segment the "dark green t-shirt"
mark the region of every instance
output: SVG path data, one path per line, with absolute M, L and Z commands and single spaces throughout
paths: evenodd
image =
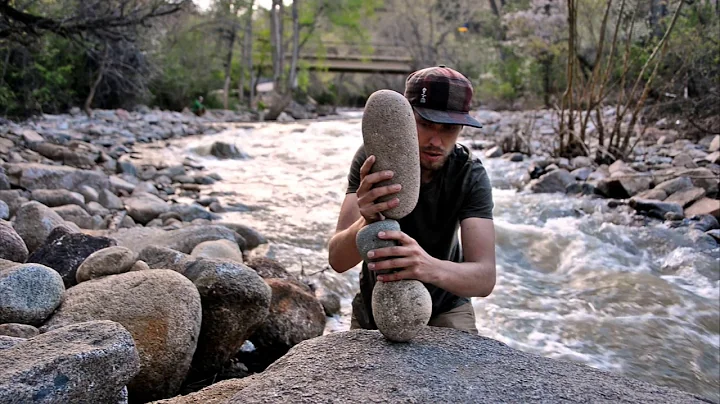
M 461 220 L 472 217 L 492 219 L 493 202 L 491 185 L 486 171 L 480 160 L 474 157 L 468 148 L 457 143 L 444 166 L 437 172 L 429 183 L 422 184 L 417 205 L 411 213 L 398 221 L 403 232 L 413 238 L 430 255 L 438 259 L 459 262 L 463 261 L 462 251 L 458 238 L 458 231 Z M 357 319 L 364 328 L 376 328 L 371 312 L 371 298 L 376 279 L 375 271 L 369 271 L 364 262 L 360 278 L 360 293 L 353 305 L 354 310 L 364 309 L 362 313 L 355 313 Z M 432 297 L 433 307 L 433 317 L 466 303 L 470 299 L 457 296 L 430 284 L 425 284 Z M 360 185 L 360 168 L 367 157 L 362 145 L 355 154 L 348 177 L 349 185 L 346 193 L 355 193 Z

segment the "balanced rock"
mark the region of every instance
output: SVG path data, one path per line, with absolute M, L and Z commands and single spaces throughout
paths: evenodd
M 43 244 L 54 228 L 66 224 L 65 220 L 51 209 L 35 201 L 24 203 L 17 212 L 14 221 L 14 227 L 16 231 L 24 241 L 29 251 L 33 252 Z
M 138 373 L 140 365 L 132 336 L 122 325 L 109 321 L 93 321 L 70 325 L 54 330 L 20 342 L 9 348 L 0 351 L 0 403 L 28 403 L 32 402 L 55 403 L 118 403 L 122 398 L 126 384 Z
M 110 320 L 121 324 L 132 334 L 140 359 L 140 371 L 127 386 L 132 401 L 142 402 L 169 397 L 177 393 L 188 372 L 196 347 L 202 319 L 200 297 L 194 285 L 181 275 L 169 270 L 149 270 L 115 275 L 84 282 L 68 290 L 64 300 L 57 312 L 47 323 L 44 329 L 51 329 L 73 323 L 92 320 Z
M 231 260 L 239 263 L 243 263 L 243 257 L 242 252 L 238 246 L 237 243 L 229 240 L 222 239 L 218 240 L 206 241 L 199 244 L 192 251 L 191 256 L 198 258 L 211 258 Z
M 372 295 L 372 310 L 374 319 L 379 331 L 390 341 L 403 342 L 413 339 L 429 322 L 432 312 L 432 301 L 429 293 L 424 285 L 416 280 L 402 280 L 391 282 L 385 282 L 379 281 L 375 284 Z
M 0 220 L 0 259 L 3 259 L 20 263 L 24 263 L 28 256 L 28 250 L 23 239 L 19 236 L 10 223 Z
M 376 159 L 371 169 L 372 173 L 388 170 L 393 172 L 394 176 L 390 179 L 377 183 L 376 188 L 393 184 L 401 184 L 402 188 L 399 192 L 379 198 L 377 202 L 385 202 L 397 197 L 400 205 L 382 212 L 385 217 L 392 219 L 401 219 L 410 213 L 415 207 L 419 198 L 420 182 L 420 164 L 417 128 L 413 110 L 407 99 L 400 93 L 389 90 L 380 90 L 370 95 L 366 104 L 362 120 L 362 129 L 365 151 L 367 156 L 374 155 Z
M 68 233 L 60 228 L 53 230 L 43 245 L 30 255 L 27 262 L 41 264 L 51 268 L 58 272 L 61 276 L 66 287 L 69 288 L 77 284 L 76 273 L 79 266 L 94 252 L 116 245 L 116 241 L 112 239 L 104 237 L 97 237 L 79 233 Z
M 119 246 L 112 246 L 94 252 L 86 258 L 78 268 L 76 274 L 76 279 L 78 283 L 105 276 L 129 272 L 136 261 L 136 255 L 132 250 Z
M 356 245 L 364 262 L 372 262 L 374 260 L 367 257 L 367 253 L 372 250 L 376 249 L 396 246 L 397 242 L 393 240 L 380 239 L 377 234 L 382 231 L 400 231 L 400 226 L 399 222 L 389 219 L 384 220 L 372 223 L 364 227 L 357 233 L 356 240 Z
M 52 269 L 42 265 L 34 264 L 23 264 L 0 269 L 0 323 L 17 323 L 33 325 L 40 325 L 61 303 L 65 289 L 60 275 Z
M 6 336 L 26 339 L 34 337 L 38 335 L 39 331 L 36 327 L 29 325 L 25 324 L 13 323 L 8 323 L 4 324 L 0 324 L 0 336 Z
M 286 353 L 292 347 L 305 340 L 322 335 L 325 327 L 326 320 L 323 307 L 315 296 L 306 289 L 300 287 L 293 282 L 282 279 L 267 279 L 266 281 L 272 290 L 272 299 L 269 314 L 265 320 L 257 329 L 250 338 L 260 356 L 266 361 L 264 365 L 268 365 Z

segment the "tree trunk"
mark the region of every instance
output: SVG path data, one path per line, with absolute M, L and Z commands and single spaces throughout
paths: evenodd
M 500 14 L 499 9 L 495 0 L 489 0 L 489 3 L 492 11 L 495 16 L 499 18 L 500 16 Z
M 271 13 L 271 33 L 273 49 L 273 76 L 274 90 L 277 92 L 283 92 L 281 80 L 283 70 L 283 61 L 284 57 L 283 40 L 282 16 L 283 10 L 282 0 L 273 0 L 273 3 Z
M 293 0 L 292 5 L 292 21 L 293 27 L 292 56 L 290 69 L 288 83 L 288 89 L 293 90 L 296 88 L 297 68 L 299 53 L 299 19 L 298 6 L 299 0 Z
M 106 42 L 104 51 L 103 56 L 100 62 L 100 66 L 95 79 L 91 85 L 89 93 L 85 101 L 84 106 L 84 110 L 87 115 L 90 116 L 92 115 L 91 107 L 97 88 L 101 82 L 104 76 L 107 66 L 109 55 L 110 46 Z
M 239 91 L 238 98 L 240 103 L 242 104 L 244 97 L 244 87 L 246 71 L 249 73 L 250 97 L 248 103 L 248 107 L 251 107 L 253 99 L 253 91 L 252 87 L 253 82 L 252 77 L 253 67 L 252 58 L 253 54 L 252 41 L 252 35 L 253 31 L 252 26 L 252 18 L 253 14 L 254 0 L 250 0 L 246 13 L 245 30 L 243 37 L 243 49 L 245 65 L 241 70 L 241 72 L 238 91 Z
M 235 41 L 237 34 L 237 25 L 235 20 L 233 19 L 231 27 L 229 31 L 228 46 L 228 50 L 225 63 L 225 78 L 223 90 L 223 105 L 224 109 L 228 110 L 229 96 L 230 86 L 231 82 L 232 64 L 234 49 Z

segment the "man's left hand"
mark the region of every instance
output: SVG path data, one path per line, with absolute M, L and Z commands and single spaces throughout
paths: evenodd
M 378 275 L 378 280 L 386 282 L 402 280 L 403 279 L 413 279 L 432 284 L 435 279 L 435 272 L 439 266 L 438 260 L 431 256 L 411 237 L 401 231 L 385 231 L 377 233 L 379 238 L 385 240 L 397 240 L 401 245 L 377 249 L 368 252 L 368 257 L 374 260 L 379 259 L 383 260 L 367 264 L 370 270 L 378 271 L 392 269 L 399 269 L 401 270 L 391 274 Z

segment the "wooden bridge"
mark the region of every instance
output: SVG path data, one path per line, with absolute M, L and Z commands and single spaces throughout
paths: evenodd
M 358 46 L 343 44 L 325 44 L 323 51 L 319 52 L 317 48 L 303 48 L 299 56 L 299 61 L 312 70 L 319 70 L 333 72 L 397 74 L 407 75 L 413 71 L 413 60 L 405 48 L 397 46 L 379 44 L 371 45 L 372 52 L 364 51 Z M 292 55 L 286 54 L 286 64 L 290 61 Z

